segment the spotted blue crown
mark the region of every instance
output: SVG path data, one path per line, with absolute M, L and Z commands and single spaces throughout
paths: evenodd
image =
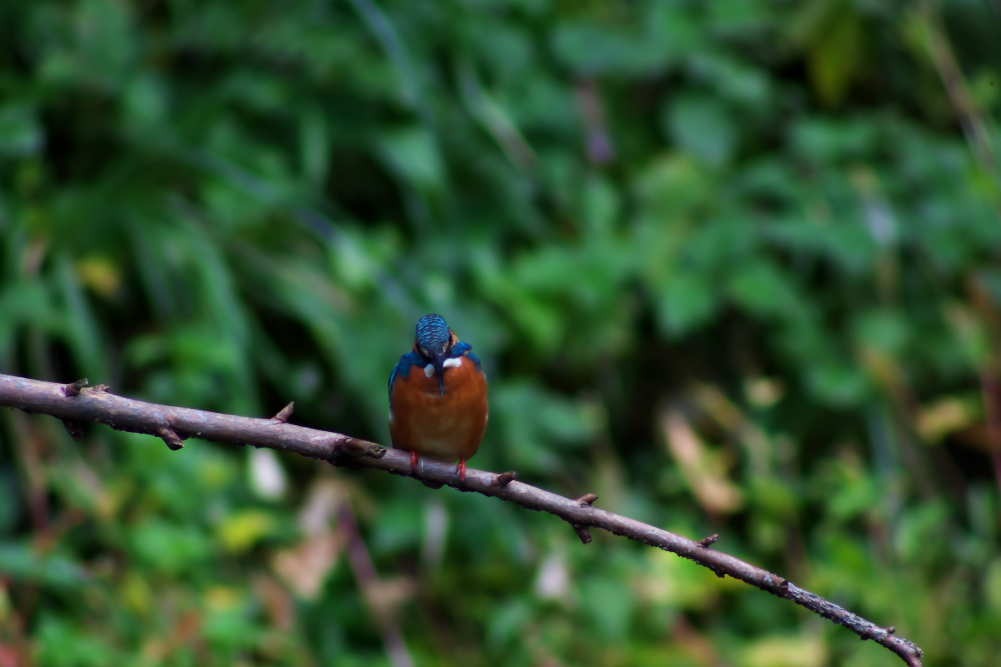
M 424 355 L 430 357 L 436 350 L 439 354 L 444 352 L 448 344 L 450 337 L 449 329 L 443 317 L 436 314 L 429 314 L 422 317 L 416 325 L 416 336 L 417 346 Z

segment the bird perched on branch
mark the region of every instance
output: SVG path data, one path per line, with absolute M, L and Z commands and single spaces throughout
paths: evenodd
M 466 463 L 477 451 L 484 434 L 488 418 L 487 385 L 480 363 L 468 343 L 460 342 L 441 316 L 429 313 L 418 321 L 413 349 L 400 357 L 389 378 L 389 426 L 393 448 L 411 452 L 411 472 L 416 472 L 419 456 L 450 463 L 458 459 L 459 480 L 465 481 Z

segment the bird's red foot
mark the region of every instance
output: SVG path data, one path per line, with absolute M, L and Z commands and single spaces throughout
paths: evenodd
M 460 482 L 465 482 L 466 474 L 466 463 L 464 458 L 460 457 L 460 461 L 457 468 L 459 472 Z
M 418 461 L 418 454 L 415 452 L 411 452 L 411 459 L 410 461 L 411 471 L 414 476 L 416 476 Z

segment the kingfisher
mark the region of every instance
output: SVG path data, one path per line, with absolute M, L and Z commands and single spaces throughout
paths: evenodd
M 458 459 L 458 470 L 461 481 L 465 482 L 466 462 L 477 452 L 485 431 L 488 419 L 487 384 L 479 359 L 471 351 L 471 345 L 460 341 L 441 315 L 427 314 L 417 322 L 413 349 L 400 357 L 390 376 L 388 386 L 390 407 L 389 426 L 393 448 L 411 452 L 411 472 L 416 473 L 419 456 L 450 463 Z

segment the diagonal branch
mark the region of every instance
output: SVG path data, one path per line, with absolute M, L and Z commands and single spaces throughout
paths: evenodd
M 361 537 L 350 505 L 345 501 L 340 507 L 338 513 L 338 524 L 345 537 L 346 556 L 370 613 L 382 636 L 388 658 L 392 667 L 414 667 L 414 663 L 404 640 L 399 624 L 385 603 L 380 603 L 380 597 L 377 592 L 382 583 L 380 580 L 365 544 Z
M 590 495 L 573 500 L 515 480 L 513 473 L 498 474 L 467 468 L 463 484 L 454 465 L 422 459 L 416 473 L 411 475 L 410 454 L 344 435 L 296 426 L 277 419 L 256 419 L 142 402 L 110 394 L 105 387 L 81 388 L 76 396 L 68 396 L 62 385 L 0 374 L 0 405 L 54 416 L 64 420 L 101 422 L 115 429 L 161 437 L 172 449 L 184 439 L 194 437 L 219 442 L 267 447 L 327 461 L 339 466 L 372 468 L 503 499 L 534 510 L 548 512 L 570 523 L 580 533 L 593 526 L 686 557 L 722 576 L 727 575 L 791 601 L 891 650 L 912 667 L 920 667 L 922 651 L 912 642 L 894 635 L 894 627 L 883 628 L 778 576 L 709 547 L 714 536 L 696 542 L 633 519 L 592 507 Z

